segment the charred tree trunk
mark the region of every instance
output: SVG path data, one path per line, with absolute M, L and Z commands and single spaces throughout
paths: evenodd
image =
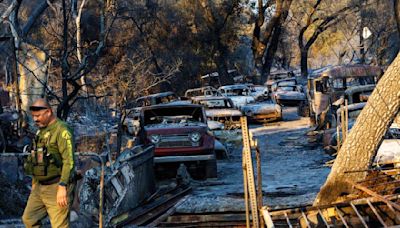
M 345 195 L 351 191 L 351 186 L 345 181 L 350 180 L 353 182 L 364 180 L 366 176 L 366 172 L 346 172 L 349 171 L 358 171 L 368 169 L 381 142 L 385 133 L 399 112 L 400 104 L 400 55 L 399 53 L 394 61 L 380 80 L 372 94 L 369 98 L 366 105 L 358 117 L 354 126 L 344 142 L 340 150 L 330 173 L 325 183 L 322 187 L 314 202 L 314 205 L 323 205 L 331 203 L 337 200 L 339 196 Z
M 288 14 L 292 1 L 293 0 L 287 0 L 283 3 L 283 7 L 281 17 L 279 18 L 279 22 L 275 27 L 272 34 L 271 41 L 266 52 L 265 59 L 262 70 L 263 73 L 261 77 L 261 84 L 262 84 L 268 80 L 268 76 L 270 73 L 271 68 L 274 62 L 274 58 L 279 45 L 279 40 L 281 36 L 283 27 L 282 26 L 285 22 L 287 18 Z
M 219 74 L 221 84 L 232 84 L 233 82 L 233 77 L 232 79 L 228 73 L 228 69 L 229 70 L 226 62 L 226 58 L 227 52 L 226 48 L 221 42 L 219 38 L 221 36 L 217 36 L 217 41 L 214 43 L 216 43 L 217 53 L 218 53 L 216 57 L 215 62 L 217 66 L 217 70 Z
M 258 0 L 258 16 L 255 22 L 255 26 L 253 31 L 252 48 L 255 67 L 258 70 L 256 82 L 260 84 L 263 83 L 263 80 L 266 80 L 267 76 L 264 71 L 264 58 L 266 54 L 267 48 L 271 41 L 272 40 L 273 32 L 279 24 L 283 9 L 285 0 L 276 1 L 276 8 L 274 14 L 271 18 L 266 26 L 263 32 L 261 28 L 263 27 L 265 18 L 265 11 L 270 5 L 273 1 L 268 1 L 265 6 L 262 0 Z
M 400 5 L 399 0 L 394 0 L 394 12 L 397 28 L 399 36 L 400 36 Z
M 263 65 L 262 70 L 263 73 L 261 77 L 261 84 L 263 84 L 268 80 L 268 76 L 274 62 L 274 57 L 277 50 L 279 44 L 279 40 L 281 33 L 282 29 L 281 26 L 277 26 L 274 31 L 274 33 L 272 37 L 271 42 L 266 53 L 265 61 Z
M 301 68 L 301 76 L 305 79 L 307 78 L 308 74 L 308 49 L 304 47 L 300 52 L 301 52 L 301 64 L 300 62 Z

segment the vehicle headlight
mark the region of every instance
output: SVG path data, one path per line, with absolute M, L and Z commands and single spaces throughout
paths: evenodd
M 189 137 L 192 142 L 196 142 L 200 141 L 201 137 L 201 134 L 198 132 L 194 132 L 190 134 Z
M 151 134 L 149 138 L 150 140 L 153 144 L 156 144 L 160 142 L 161 136 L 156 134 L 152 135 Z

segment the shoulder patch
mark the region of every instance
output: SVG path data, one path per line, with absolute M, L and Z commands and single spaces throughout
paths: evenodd
M 71 133 L 69 131 L 65 130 L 64 130 L 61 135 L 63 136 L 61 137 L 67 140 L 71 139 Z

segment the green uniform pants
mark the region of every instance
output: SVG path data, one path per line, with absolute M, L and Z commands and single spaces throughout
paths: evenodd
M 58 183 L 53 184 L 49 185 L 42 185 L 37 183 L 32 191 L 30 195 L 25 209 L 22 218 L 24 224 L 27 228 L 34 227 L 40 227 L 42 219 L 48 215 L 51 223 L 52 228 L 69 228 L 69 217 L 70 207 L 72 204 L 73 190 L 73 186 L 68 186 L 68 196 L 69 206 L 65 207 L 59 207 L 57 204 L 57 193 Z

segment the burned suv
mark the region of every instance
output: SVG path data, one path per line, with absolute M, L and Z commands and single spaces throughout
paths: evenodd
M 240 117 L 242 116 L 242 112 L 234 107 L 234 105 L 231 99 L 227 97 L 221 96 L 208 96 L 210 97 L 202 96 L 192 98 L 192 104 L 199 104 L 204 106 L 206 110 L 206 115 L 209 121 L 216 121 L 220 123 L 224 124 L 224 128 L 226 130 L 239 128 L 241 127 L 240 122 Z
M 151 144 L 155 144 L 155 163 L 166 163 L 175 165 L 174 168 L 179 164 L 184 163 L 189 168 L 189 172 L 195 177 L 216 177 L 217 172 L 216 159 L 214 153 L 214 137 L 208 133 L 207 120 L 203 106 L 190 104 L 167 104 L 163 105 L 156 105 L 142 108 L 140 117 L 141 129 L 139 138 L 142 144 L 146 145 Z

